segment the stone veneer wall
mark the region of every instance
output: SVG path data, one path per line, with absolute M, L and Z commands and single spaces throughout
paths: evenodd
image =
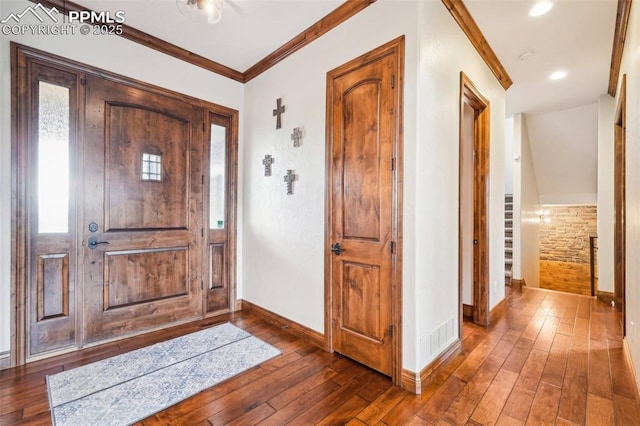
M 550 218 L 550 222 L 542 221 L 540 228 L 540 260 L 590 264 L 589 236 L 597 236 L 597 205 L 544 205 L 543 210 L 550 213 L 546 217 Z
M 544 205 L 542 208 L 545 213 L 544 218 L 541 222 L 540 231 L 540 287 L 583 294 L 590 294 L 590 241 L 589 236 L 597 236 L 597 205 Z

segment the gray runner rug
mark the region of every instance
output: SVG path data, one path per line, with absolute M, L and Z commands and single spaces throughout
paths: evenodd
M 143 419 L 280 354 L 279 350 L 229 323 L 220 325 L 56 374 L 47 376 L 47 387 L 54 426 L 88 426 L 92 425 L 109 426 L 127 425 Z

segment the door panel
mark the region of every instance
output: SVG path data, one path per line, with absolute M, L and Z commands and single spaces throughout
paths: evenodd
M 76 291 L 75 271 L 77 258 L 74 251 L 76 234 L 75 229 L 75 215 L 71 206 L 75 205 L 77 194 L 73 187 L 77 171 L 76 131 L 77 121 L 74 112 L 77 104 L 77 80 L 74 74 L 39 64 L 33 64 L 30 69 L 29 87 L 31 103 L 29 141 L 26 145 L 26 169 L 28 198 L 26 202 L 28 238 L 28 273 L 27 277 L 28 347 L 25 356 L 32 357 L 51 351 L 75 346 L 77 341 L 76 324 L 77 316 L 75 299 Z
M 85 341 L 89 343 L 137 332 L 200 316 L 202 312 L 201 280 L 203 237 L 202 161 L 203 153 L 202 110 L 175 99 L 132 88 L 96 77 L 86 77 L 85 163 L 86 168 L 83 239 L 86 260 L 84 277 Z M 99 225 L 98 232 L 91 232 L 87 226 L 92 221 Z M 91 247 L 89 238 L 97 238 L 98 244 Z
M 105 310 L 113 309 L 167 298 L 187 295 L 189 290 L 188 281 L 188 246 L 179 248 L 158 250 L 147 250 L 116 252 L 106 252 L 105 275 L 104 280 L 106 284 L 105 291 Z
M 343 262 L 343 275 L 342 280 L 348 284 L 344 288 L 342 296 L 342 328 L 359 335 L 368 337 L 378 344 L 383 343 L 384 335 L 379 332 L 385 328 L 380 326 L 381 322 L 380 313 L 380 267 L 373 265 L 365 265 Z
M 69 275 L 69 253 L 40 255 L 39 254 L 37 264 L 37 274 L 36 278 L 37 286 L 37 320 L 39 321 L 61 317 L 65 317 L 69 315 L 69 292 L 70 288 Z
M 392 166 L 394 142 L 396 135 L 395 98 L 393 82 L 398 65 L 396 55 L 387 55 L 349 71 L 332 80 L 332 119 L 331 198 L 331 244 L 340 244 L 342 252 L 331 257 L 333 308 L 333 349 L 388 375 L 393 375 L 393 338 L 391 330 L 393 297 L 392 286 L 392 259 L 391 244 L 393 216 L 393 173 Z
M 343 194 L 344 200 L 343 208 L 345 212 L 358 212 L 354 215 L 344 214 L 344 239 L 380 241 L 381 224 L 380 219 L 381 204 L 385 201 L 380 199 L 382 194 L 380 186 L 384 184 L 380 169 L 380 135 L 378 131 L 380 117 L 381 97 L 381 80 L 378 78 L 359 82 L 344 93 L 342 105 L 343 116 L 343 145 L 344 167 L 343 174 L 344 190 Z
M 151 111 L 144 107 L 106 103 L 105 108 L 106 133 L 105 140 L 105 170 L 106 216 L 105 227 L 107 232 L 117 230 L 170 229 L 188 229 L 189 168 L 188 159 L 191 123 L 181 118 L 170 116 L 163 112 Z M 144 153 L 149 155 L 143 159 Z

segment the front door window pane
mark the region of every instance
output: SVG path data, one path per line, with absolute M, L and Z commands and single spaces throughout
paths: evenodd
M 69 204 L 70 166 L 69 161 L 70 113 L 69 88 L 39 81 L 38 128 L 38 229 L 39 233 L 69 233 Z
M 210 229 L 223 229 L 225 226 L 225 211 L 226 185 L 225 181 L 226 169 L 226 127 L 213 124 L 211 126 L 210 153 L 210 191 L 209 198 L 210 208 L 209 212 L 210 224 Z

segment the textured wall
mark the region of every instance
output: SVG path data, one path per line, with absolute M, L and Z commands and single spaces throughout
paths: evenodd
M 545 213 L 545 219 L 549 218 L 550 222 L 541 221 L 540 232 L 540 260 L 586 264 L 590 264 L 589 236 L 597 236 L 597 205 L 544 205 L 542 209 Z

